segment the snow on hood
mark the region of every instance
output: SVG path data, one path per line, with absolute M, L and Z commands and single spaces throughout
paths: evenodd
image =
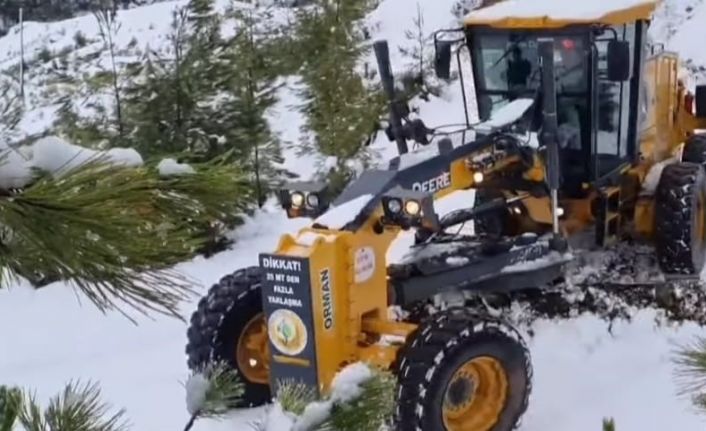
M 506 0 L 489 7 L 476 10 L 469 13 L 466 17 L 466 21 L 475 21 L 500 20 L 509 18 L 522 19 L 541 18 L 546 17 L 558 20 L 596 21 L 612 12 L 642 6 L 655 5 L 656 0 L 626 0 L 592 1 L 544 0 Z
M 341 229 L 351 222 L 355 220 L 356 218 L 365 207 L 374 197 L 372 194 L 365 194 L 335 207 L 333 207 L 315 220 L 315 224 L 319 224 L 330 229 Z

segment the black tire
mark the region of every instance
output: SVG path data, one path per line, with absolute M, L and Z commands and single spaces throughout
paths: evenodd
M 706 171 L 696 163 L 684 162 L 669 165 L 664 168 L 655 195 L 655 244 L 658 261 L 663 272 L 667 274 L 696 275 L 702 271 L 706 257 L 706 242 L 697 227 L 702 226 L 706 223 L 703 219 L 706 213 Z
M 706 168 L 706 134 L 696 134 L 688 138 L 685 144 L 682 159 L 683 162 L 689 162 L 696 163 Z
M 188 341 L 186 347 L 188 369 L 199 370 L 210 363 L 223 361 L 238 371 L 245 388 L 242 404 L 238 407 L 253 407 L 262 405 L 271 401 L 271 393 L 269 385 L 249 382 L 238 366 L 235 353 L 240 334 L 248 323 L 263 311 L 261 295 L 261 270 L 257 267 L 243 269 L 224 277 L 210 288 L 207 295 L 201 299 L 196 310 L 192 315 L 187 333 Z
M 419 327 L 406 347 L 401 351 L 397 369 L 398 379 L 397 407 L 395 413 L 395 429 L 401 431 L 415 430 L 434 431 L 446 431 L 442 415 L 442 407 L 448 383 L 458 368 L 469 360 L 480 357 L 491 357 L 501 364 L 508 381 L 508 396 L 497 423 L 492 427 L 492 431 L 509 431 L 515 429 L 527 408 L 531 391 L 532 369 L 529 352 L 520 335 L 515 329 L 498 319 L 478 315 L 464 308 L 454 308 L 436 314 Z

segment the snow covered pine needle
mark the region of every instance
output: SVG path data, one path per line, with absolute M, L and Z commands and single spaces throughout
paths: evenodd
M 180 176 L 166 176 L 156 167 L 143 165 L 141 156 L 130 148 L 116 148 L 102 152 L 77 147 L 55 137 L 47 137 L 22 150 L 0 149 L 8 160 L 0 163 L 0 263 L 4 270 L 0 275 L 0 288 L 16 277 L 23 277 L 39 287 L 58 281 L 68 281 L 103 311 L 117 309 L 124 304 L 141 312 L 153 311 L 179 317 L 177 305 L 193 293 L 194 282 L 168 268 L 192 257 L 212 241 L 214 224 L 233 224 L 247 210 L 250 193 L 244 190 L 245 178 L 235 164 L 204 163 L 192 168 L 193 173 L 186 174 L 183 166 Z
M 330 395 L 323 400 L 316 401 L 312 391 L 303 386 L 295 384 L 283 384 L 278 392 L 276 404 L 269 410 L 266 420 L 257 426 L 257 431 L 377 431 L 389 421 L 394 407 L 395 380 L 389 373 L 375 370 L 362 363 L 356 363 L 346 367 L 334 378 Z
M 243 393 L 244 388 L 235 370 L 223 362 L 208 364 L 200 371 L 193 374 L 185 383 L 187 412 L 192 416 L 184 429 L 187 431 L 191 429 L 196 419 L 212 417 L 220 417 L 236 406 Z

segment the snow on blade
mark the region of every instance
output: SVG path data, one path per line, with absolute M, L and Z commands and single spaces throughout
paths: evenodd
M 332 208 L 315 220 L 315 223 L 329 228 L 330 229 L 341 229 L 356 218 L 365 207 L 374 197 L 372 194 L 366 194 Z
M 522 98 L 513 101 L 502 107 L 495 112 L 490 119 L 480 124 L 476 128 L 477 131 L 490 131 L 497 128 L 501 128 L 509 125 L 520 119 L 534 103 L 533 99 Z
M 655 0 L 627 0 L 593 1 L 572 2 L 564 0 L 505 0 L 487 8 L 480 9 L 470 12 L 466 17 L 466 22 L 484 21 L 509 19 L 540 19 L 544 18 L 585 21 L 600 21 L 604 16 L 613 12 L 641 6 L 650 6 L 655 4 Z
M 556 252 L 552 252 L 545 256 L 531 260 L 523 261 L 506 267 L 502 269 L 501 273 L 527 272 L 547 267 L 548 266 L 570 261 L 573 257 L 570 253 L 562 254 Z
M 157 168 L 161 176 L 174 176 L 194 174 L 195 172 L 194 168 L 187 164 L 180 163 L 175 160 L 171 158 L 165 158 L 158 164 Z
M 451 256 L 446 259 L 446 263 L 449 265 L 454 266 L 462 266 L 466 265 L 470 263 L 470 261 L 468 258 L 460 256 Z

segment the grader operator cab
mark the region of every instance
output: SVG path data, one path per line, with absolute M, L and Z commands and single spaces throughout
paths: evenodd
M 407 116 L 409 111 L 397 97 L 386 42 L 375 43 L 381 79 L 390 101 L 389 135 L 401 152 L 385 169 L 366 171 L 333 200 L 324 183 L 294 183 L 281 192 L 280 201 L 290 217 L 310 217 L 313 224 L 297 233 L 283 236 L 275 251 L 260 256 L 260 265 L 225 276 L 200 302 L 191 319 L 186 350 L 190 369 L 198 369 L 213 361 L 227 361 L 245 382 L 245 406 L 268 403 L 282 381 L 297 381 L 325 395 L 336 373 L 347 364 L 362 361 L 393 372 L 399 377 L 394 430 L 505 431 L 514 429 L 528 404 L 532 372 L 528 348 L 517 331 L 503 320 L 469 308 L 463 298 L 546 286 L 560 280 L 575 239 L 589 236 L 595 248 L 626 239 L 652 241 L 665 274 L 698 275 L 706 257 L 706 138 L 695 131 L 706 126 L 706 89 L 699 86 L 693 96 L 678 78 L 678 58 L 671 53 L 654 51 L 647 45 L 647 29 L 656 3 L 648 0 L 618 0 L 606 11 L 586 2 L 573 3 L 571 14 L 548 16 L 553 11 L 566 11 L 565 0 L 511 0 L 469 13 L 462 29 L 437 32 L 436 73 L 449 79 L 454 52 L 461 72 L 468 68 L 462 54 L 469 50 L 480 122 L 471 124 L 467 105 L 465 128 L 443 133 Z M 440 218 L 435 212 L 433 200 L 470 187 L 477 190 L 477 201 Z M 400 263 L 388 264 L 387 251 L 400 232 L 411 228 L 416 232 L 416 243 Z M 474 235 L 462 234 L 458 227 L 470 221 L 477 226 Z M 410 140 L 420 144 L 418 151 L 407 151 Z M 389 313 L 390 307 L 422 313 Z M 429 302 L 445 303 L 442 307 L 418 307 Z

